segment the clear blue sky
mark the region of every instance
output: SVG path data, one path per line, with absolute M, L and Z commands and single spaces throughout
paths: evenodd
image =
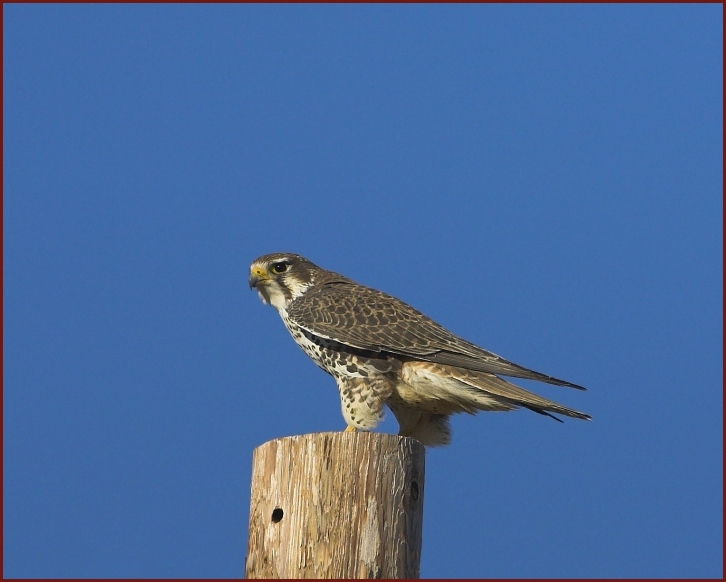
M 252 450 L 273 437 L 344 429 L 335 384 L 296 347 L 275 313 L 246 288 L 249 262 L 260 254 L 288 250 L 403 299 L 463 337 L 522 365 L 587 386 L 587 393 L 528 382 L 525 387 L 594 416 L 594 421 L 558 423 L 527 411 L 455 417 L 452 446 L 427 451 L 422 576 L 429 577 L 720 577 L 722 573 L 722 210 L 723 46 L 721 5 L 332 5 L 4 5 L 4 575 L 11 577 L 240 577 L 244 568 Z M 391 417 L 380 430 L 398 430 Z

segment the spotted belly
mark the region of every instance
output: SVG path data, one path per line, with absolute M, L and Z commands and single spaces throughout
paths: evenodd
M 322 369 L 335 377 L 370 378 L 383 374 L 387 374 L 400 367 L 400 363 L 381 353 L 354 348 L 338 342 L 317 336 L 283 318 L 285 324 L 295 341 L 308 356 Z
M 389 399 L 400 376 L 402 362 L 390 354 L 355 348 L 332 340 L 315 335 L 291 322 L 283 315 L 283 320 L 295 341 L 318 366 L 335 378 L 341 401 L 341 411 L 348 426 L 359 430 L 370 430 L 378 424 L 383 417 L 383 408 Z

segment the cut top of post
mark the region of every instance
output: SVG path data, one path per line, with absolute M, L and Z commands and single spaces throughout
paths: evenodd
M 253 457 L 252 487 L 246 577 L 253 578 L 414 578 L 419 576 L 424 489 L 425 450 L 423 445 L 414 439 L 387 434 L 362 432 L 336 432 L 301 435 L 272 440 L 255 449 Z

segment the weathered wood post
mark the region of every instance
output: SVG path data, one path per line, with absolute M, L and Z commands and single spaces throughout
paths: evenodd
M 415 578 L 419 577 L 424 491 L 424 446 L 414 439 L 387 434 L 364 432 L 337 432 L 301 435 L 272 440 L 254 449 L 253 463 L 246 578 Z

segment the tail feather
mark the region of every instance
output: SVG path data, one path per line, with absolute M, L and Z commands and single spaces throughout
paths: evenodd
M 547 416 L 553 413 L 580 419 L 591 420 L 590 416 L 539 396 L 505 380 L 492 373 L 472 370 L 459 367 L 429 362 L 411 361 L 403 365 L 401 375 L 403 382 L 398 387 L 398 398 L 410 406 L 436 414 L 449 414 L 461 412 L 475 413 L 479 411 L 500 411 L 511 410 L 522 407 Z
M 523 407 L 544 415 L 560 420 L 549 413 L 554 413 L 578 419 L 591 420 L 591 416 L 573 409 L 566 407 L 539 396 L 490 373 L 472 371 L 461 368 L 448 367 L 451 376 L 478 391 L 484 392 L 481 396 L 485 402 L 493 397 L 504 402 L 519 407 Z M 476 401 L 477 393 L 474 392 L 472 395 Z

